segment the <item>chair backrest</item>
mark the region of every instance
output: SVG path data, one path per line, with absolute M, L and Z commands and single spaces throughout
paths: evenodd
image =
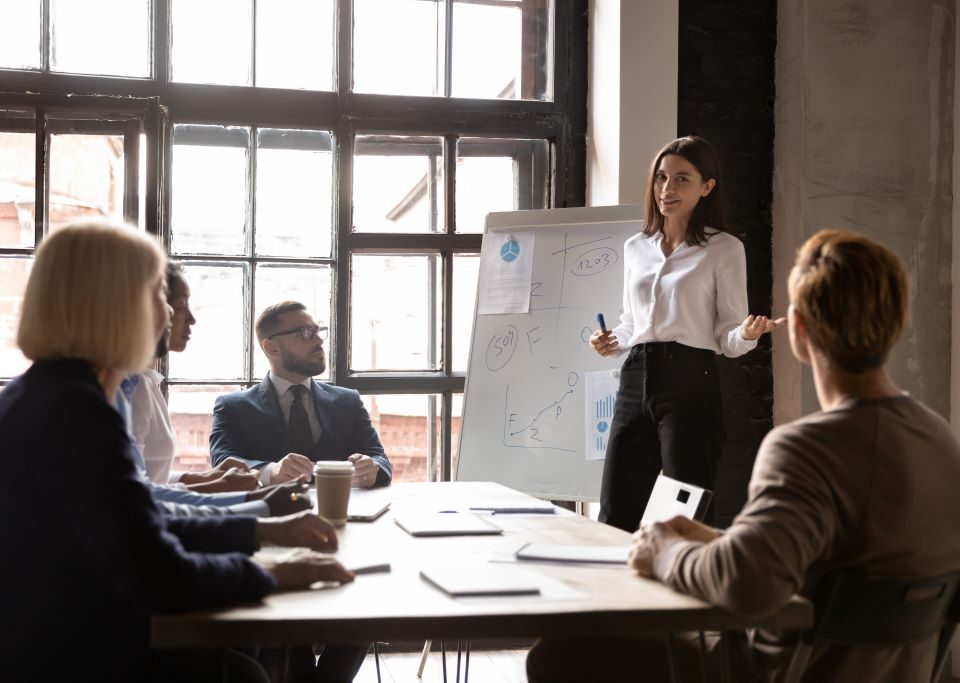
M 938 643 L 934 669 L 931 679 L 932 683 L 936 683 L 940 681 L 948 652 L 952 643 L 954 633 L 956 632 L 958 624 L 960 624 L 960 589 L 958 589 L 947 615 L 947 623 L 941 633 Z
M 942 630 L 952 609 L 960 610 L 960 605 L 955 604 L 960 573 L 937 577 L 914 579 L 881 578 L 868 576 L 860 572 L 844 571 L 825 578 L 814 597 L 815 611 L 815 626 L 801 637 L 807 642 L 818 640 L 846 643 L 882 645 L 905 644 L 926 639 Z
M 940 634 L 935 673 L 943 667 L 943 641 L 949 614 L 956 615 L 960 610 L 957 599 L 960 573 L 931 578 L 905 579 L 871 577 L 856 571 L 842 571 L 824 578 L 814 596 L 815 626 L 801 635 L 784 678 L 785 683 L 799 683 L 816 641 L 866 645 L 890 646 L 917 642 Z

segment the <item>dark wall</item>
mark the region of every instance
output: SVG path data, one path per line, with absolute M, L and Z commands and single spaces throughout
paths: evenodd
M 722 161 L 728 210 L 728 230 L 742 239 L 746 246 L 750 313 L 769 315 L 772 297 L 772 206 L 776 25 L 776 0 L 679 0 L 679 81 L 678 134 L 700 134 L 716 145 Z M 725 409 L 726 441 L 716 487 L 715 508 L 718 523 L 724 527 L 742 507 L 757 448 L 772 425 L 773 390 L 769 334 L 762 339 L 757 349 L 738 359 L 720 359 Z

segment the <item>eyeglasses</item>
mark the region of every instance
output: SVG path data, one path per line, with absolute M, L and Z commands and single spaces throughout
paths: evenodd
M 322 341 L 326 340 L 328 332 L 328 328 L 319 326 L 303 326 L 275 333 L 268 336 L 267 339 L 273 339 L 274 337 L 293 334 L 297 334 L 303 342 L 308 342 L 317 337 Z

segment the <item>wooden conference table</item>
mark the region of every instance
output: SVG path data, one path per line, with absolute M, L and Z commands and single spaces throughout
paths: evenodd
M 495 483 L 449 483 L 403 483 L 360 494 L 386 497 L 392 501 L 391 509 L 373 523 L 350 522 L 341 530 L 339 555 L 348 567 L 359 559 L 382 558 L 392 563 L 391 572 L 357 576 L 354 582 L 335 588 L 273 594 L 259 604 L 177 615 L 154 616 L 150 643 L 157 648 L 183 648 L 304 644 L 331 640 L 344 641 L 509 638 L 657 633 L 704 630 L 727 631 L 750 627 L 807 628 L 813 624 L 812 604 L 797 597 L 776 613 L 759 619 L 738 616 L 640 577 L 626 568 L 522 562 L 520 566 L 544 575 L 551 586 L 538 596 L 452 598 L 419 577 L 420 570 L 435 567 L 494 567 L 492 561 L 510 561 L 515 550 L 529 542 L 558 544 L 627 545 L 631 537 L 627 533 L 560 509 L 556 515 L 525 516 L 497 515 L 489 519 L 504 530 L 502 536 L 413 538 L 394 523 L 393 513 L 413 508 L 434 511 L 484 505 L 528 506 L 540 501 Z

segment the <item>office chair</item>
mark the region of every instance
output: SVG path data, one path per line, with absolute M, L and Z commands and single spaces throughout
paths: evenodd
M 861 572 L 841 571 L 825 578 L 814 597 L 815 623 L 813 628 L 802 633 L 793 654 L 785 679 L 786 683 L 799 683 L 815 644 L 819 641 L 852 644 L 891 646 L 921 641 L 943 631 L 956 596 L 960 573 L 931 578 L 903 579 L 870 577 Z
M 938 646 L 934 669 L 932 674 L 931 683 L 937 683 L 940 681 L 946 660 L 954 634 L 960 621 L 960 589 L 958 589 L 947 616 L 947 623 L 942 631 L 938 642 Z

